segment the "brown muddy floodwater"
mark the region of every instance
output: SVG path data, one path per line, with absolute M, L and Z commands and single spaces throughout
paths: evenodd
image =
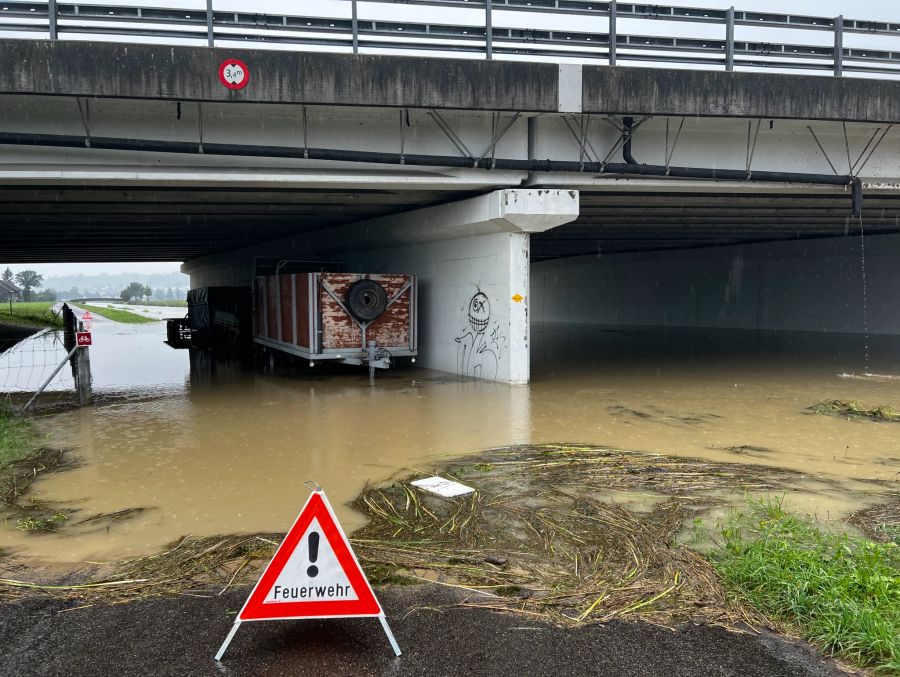
M 573 441 L 716 460 L 786 467 L 807 474 L 809 482 L 786 498 L 789 506 L 833 520 L 900 489 L 900 424 L 853 421 L 808 413 L 807 407 L 824 399 L 845 399 L 900 408 L 900 383 L 840 378 L 842 372 L 863 371 L 861 337 L 726 331 L 534 326 L 533 383 L 526 387 L 461 380 L 426 370 L 404 368 L 381 374 L 373 388 L 362 370 L 315 371 L 294 376 L 249 374 L 221 367 L 215 375 L 196 368 L 192 377 L 188 353 L 163 346 L 164 325 L 130 326 L 97 322 L 92 356 L 98 405 L 43 417 L 36 424 L 52 446 L 71 447 L 81 466 L 40 480 L 33 496 L 81 509 L 83 515 L 140 507 L 149 509 L 137 517 L 91 533 L 26 534 L 0 524 L 0 546 L 13 547 L 23 555 L 65 561 L 109 559 L 151 552 L 182 536 L 285 530 L 306 498 L 305 480 L 314 479 L 324 487 L 349 531 L 361 524 L 361 517 L 347 506 L 367 481 L 379 481 L 402 469 L 432 469 L 445 459 L 509 444 Z M 900 374 L 900 340 L 883 338 L 874 341 L 872 372 Z

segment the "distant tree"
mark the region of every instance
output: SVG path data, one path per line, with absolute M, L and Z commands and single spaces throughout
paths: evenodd
M 166 290 L 166 295 L 165 299 L 171 301 L 176 300 L 176 297 L 174 292 L 172 288 L 170 287 Z
M 143 286 L 142 295 L 141 293 L 142 298 L 149 300 L 152 297 L 153 293 L 153 289 L 149 286 L 144 285 L 146 286 Z
M 15 279 L 19 286 L 22 287 L 24 300 L 28 301 L 32 300 L 33 289 L 40 287 L 43 281 L 43 276 L 32 270 L 24 270 L 15 275 Z
M 2 279 L 4 282 L 11 283 L 13 282 L 14 276 L 13 272 L 11 268 L 7 267 L 2 274 Z
M 66 296 L 70 299 L 74 298 L 78 298 L 82 294 L 77 286 L 74 286 L 66 292 Z
M 139 299 L 144 296 L 145 286 L 138 282 L 131 282 L 126 288 L 121 291 L 119 295 L 122 300 L 127 302 L 135 299 Z
M 165 300 L 165 292 L 162 288 L 158 288 L 153 291 L 152 300 L 161 301 Z
M 34 294 L 33 299 L 35 301 L 41 301 L 56 302 L 58 299 L 58 295 L 57 291 L 51 288 L 46 288 Z

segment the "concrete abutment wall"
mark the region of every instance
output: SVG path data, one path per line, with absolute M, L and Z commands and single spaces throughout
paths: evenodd
M 860 236 L 730 246 L 726 247 L 571 258 L 537 263 L 532 268 L 532 307 L 536 321 L 650 327 L 696 327 L 850 333 L 864 333 L 863 295 Z M 869 333 L 878 334 L 900 334 L 900 235 L 866 236 L 866 261 Z

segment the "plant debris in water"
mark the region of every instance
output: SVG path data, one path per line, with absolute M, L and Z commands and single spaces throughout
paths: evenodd
M 24 531 L 37 532 L 54 531 L 67 522 L 71 511 L 44 501 L 24 500 L 24 496 L 37 478 L 43 475 L 72 468 L 77 464 L 63 450 L 43 448 L 38 448 L 23 456 L 0 466 L 0 517 L 16 519 L 16 528 Z
M 222 593 L 237 583 L 250 583 L 258 573 L 257 568 L 250 565 L 268 562 L 283 535 L 271 534 L 200 537 L 185 537 L 169 546 L 161 553 L 119 562 L 93 563 L 95 569 L 88 574 L 80 573 L 77 578 L 87 579 L 80 582 L 71 578 L 43 583 L 9 578 L 0 578 L 0 600 L 13 600 L 35 592 L 58 598 L 81 602 L 86 606 L 104 603 L 119 603 L 166 595 L 211 596 Z
M 23 531 L 30 531 L 49 532 L 56 531 L 59 526 L 63 524 L 69 519 L 69 515 L 62 511 L 57 511 L 46 517 L 37 517 L 31 516 L 18 519 L 16 524 L 16 528 Z
M 466 460 L 451 465 L 445 475 L 475 488 L 475 494 L 448 500 L 421 493 L 405 481 L 366 490 L 354 504 L 371 520 L 353 539 L 358 556 L 366 568 L 392 569 L 400 575 L 477 589 L 494 596 L 473 598 L 472 605 L 513 611 L 569 625 L 637 616 L 649 621 L 667 624 L 701 617 L 708 621 L 732 626 L 740 621 L 759 621 L 754 613 L 727 599 L 710 564 L 696 552 L 674 541 L 684 522 L 717 502 L 699 492 L 770 490 L 790 473 L 772 469 L 631 452 L 594 446 L 558 444 L 504 448 L 489 451 L 476 462 Z M 657 502 L 649 512 L 632 512 L 621 505 L 601 500 L 611 489 L 650 491 Z
M 850 515 L 847 521 L 861 530 L 865 535 L 874 540 L 884 542 L 894 541 L 900 546 L 900 499 L 891 503 L 876 505 L 857 511 Z
M 712 448 L 740 455 L 745 454 L 766 453 L 770 453 L 774 451 L 773 449 L 766 447 L 751 445 L 734 445 L 736 446 L 720 447 L 712 447 Z
M 900 422 L 900 412 L 892 407 L 887 405 L 878 407 L 870 407 L 857 400 L 848 401 L 842 400 L 827 400 L 811 406 L 809 410 L 815 413 L 857 419 L 867 419 L 875 421 Z
M 369 577 L 376 583 L 400 583 L 424 579 L 474 588 L 489 594 L 469 603 L 572 624 L 637 616 L 653 622 L 668 623 L 699 618 L 724 625 L 762 620 L 755 613 L 727 599 L 710 564 L 701 555 L 674 541 L 683 523 L 717 502 L 706 491 L 764 491 L 781 488 L 794 474 L 788 471 L 630 452 L 585 445 L 556 444 L 488 450 L 478 461 L 467 459 L 450 465 L 446 474 L 477 489 L 473 495 L 448 500 L 421 493 L 404 481 L 364 491 L 354 503 L 371 521 L 351 539 Z M 161 595 L 216 595 L 234 586 L 253 582 L 281 539 L 276 533 L 181 539 L 159 554 L 121 562 L 95 563 L 93 569 L 60 581 L 37 582 L 12 578 L 0 579 L 0 600 L 38 593 L 94 604 L 123 602 Z M 650 491 L 650 512 L 634 512 L 599 498 L 611 489 Z

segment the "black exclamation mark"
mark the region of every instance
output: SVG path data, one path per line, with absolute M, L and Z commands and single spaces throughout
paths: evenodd
M 309 560 L 311 564 L 307 569 L 307 573 L 310 578 L 316 577 L 318 573 L 318 569 L 314 564 L 317 560 L 318 555 L 319 537 L 318 532 L 311 532 L 308 539 L 309 555 Z

